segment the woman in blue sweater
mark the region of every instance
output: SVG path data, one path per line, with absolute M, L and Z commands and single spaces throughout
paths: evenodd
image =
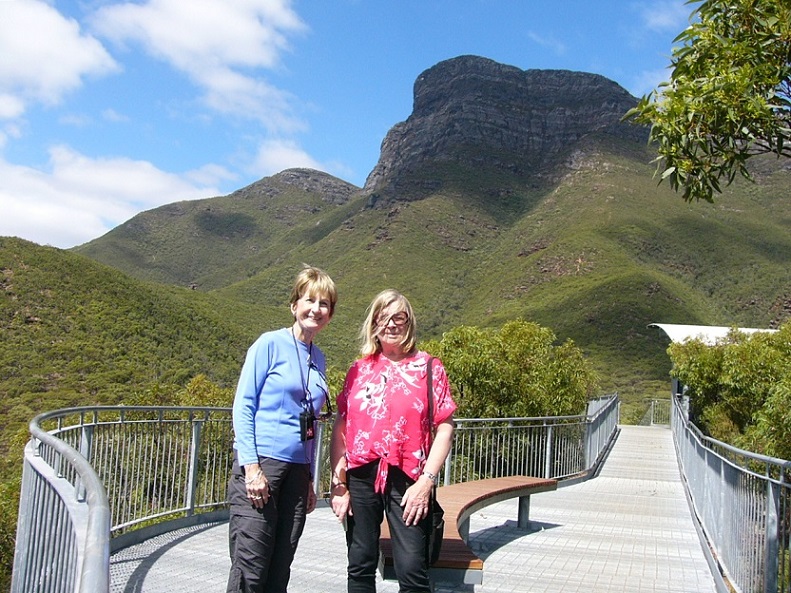
M 333 281 L 325 272 L 313 267 L 306 267 L 297 276 L 290 298 L 290 308 L 295 322 L 289 327 L 264 333 L 249 348 L 240 376 L 233 405 L 234 463 L 228 490 L 230 507 L 229 536 L 231 564 L 227 593 L 285 593 L 290 575 L 290 567 L 304 526 L 306 514 L 312 512 L 316 503 L 311 474 L 315 445 L 315 421 L 328 396 L 325 356 L 312 340 L 330 322 L 337 299 L 337 292 Z

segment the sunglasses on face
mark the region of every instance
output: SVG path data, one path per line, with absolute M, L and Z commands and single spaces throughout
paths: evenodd
M 382 327 L 387 327 L 391 321 L 397 326 L 402 326 L 406 324 L 409 320 L 409 315 L 405 312 L 401 311 L 394 314 L 386 318 L 380 317 L 378 319 L 378 325 Z

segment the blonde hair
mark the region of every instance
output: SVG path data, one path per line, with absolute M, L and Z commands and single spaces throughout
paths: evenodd
M 335 306 L 337 301 L 337 290 L 335 284 L 329 275 L 320 269 L 315 267 L 304 264 L 303 269 L 298 273 L 293 286 L 290 297 L 289 304 L 293 305 L 307 293 L 312 296 L 325 297 L 330 301 L 330 316 L 333 315 Z
M 378 330 L 377 319 L 380 312 L 392 304 L 397 303 L 397 312 L 406 312 L 408 316 L 406 328 L 401 346 L 405 353 L 411 352 L 416 347 L 416 323 L 412 307 L 407 298 L 394 289 L 386 289 L 376 296 L 368 308 L 365 320 L 360 332 L 360 338 L 362 343 L 361 350 L 362 357 L 381 352 L 381 345 L 377 337 Z

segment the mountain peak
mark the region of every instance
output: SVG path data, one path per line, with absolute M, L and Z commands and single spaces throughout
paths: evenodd
M 441 62 L 421 73 L 415 81 L 413 112 L 406 121 L 398 123 L 389 131 L 382 144 L 380 159 L 364 185 L 367 192 L 379 191 L 385 186 L 398 187 L 398 179 L 420 168 L 425 161 L 454 162 L 473 167 L 492 167 L 526 176 L 556 161 L 558 155 L 589 135 L 602 132 L 635 139 L 646 132 L 620 120 L 638 100 L 616 83 L 600 75 L 562 70 L 523 70 L 482 57 L 466 55 Z
M 265 177 L 233 193 L 240 197 L 254 197 L 260 194 L 271 196 L 276 195 L 282 191 L 283 186 L 289 187 L 320 196 L 326 202 L 334 204 L 342 204 L 347 202 L 351 196 L 360 191 L 359 187 L 324 172 L 308 168 L 289 168 L 269 177 Z

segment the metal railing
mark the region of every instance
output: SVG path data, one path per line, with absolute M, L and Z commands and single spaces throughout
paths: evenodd
M 671 423 L 671 419 L 672 403 L 670 398 L 665 399 L 653 399 L 649 402 L 648 407 L 639 424 L 643 426 L 656 426 L 654 425 L 669 426 Z
M 672 412 L 672 428 L 680 465 L 692 506 L 720 568 L 734 589 L 741 593 L 791 593 L 791 573 L 789 569 L 789 537 L 791 533 L 791 462 L 751 453 L 704 436 L 696 426 L 690 422 L 684 400 L 675 398 Z
M 552 417 L 477 419 L 459 419 L 455 421 L 454 444 L 445 464 L 444 483 L 449 484 L 484 478 L 517 475 L 562 479 L 581 474 L 595 466 L 617 430 L 619 401 L 616 395 L 590 401 L 587 415 Z
M 26 448 L 12 588 L 12 593 L 32 591 L 74 593 L 102 593 L 109 590 L 109 555 L 115 541 L 175 519 L 194 518 L 226 506 L 226 489 L 232 461 L 231 408 L 151 407 L 78 407 L 42 414 L 31 422 L 31 440 Z M 616 395 L 591 401 L 586 415 L 564 417 L 457 420 L 453 447 L 445 467 L 444 480 L 446 484 L 479 478 L 521 474 L 561 479 L 585 474 L 596 466 L 617 432 L 619 403 Z M 314 471 L 316 492 L 323 495 L 329 488 L 329 425 L 320 424 Z
M 65 442 L 41 429 L 39 425 L 40 416 L 32 421 L 29 428 L 32 437 L 25 450 L 11 591 L 19 592 L 64 593 L 92 593 L 109 591 L 109 567 L 110 507 L 104 487 L 88 461 Z

